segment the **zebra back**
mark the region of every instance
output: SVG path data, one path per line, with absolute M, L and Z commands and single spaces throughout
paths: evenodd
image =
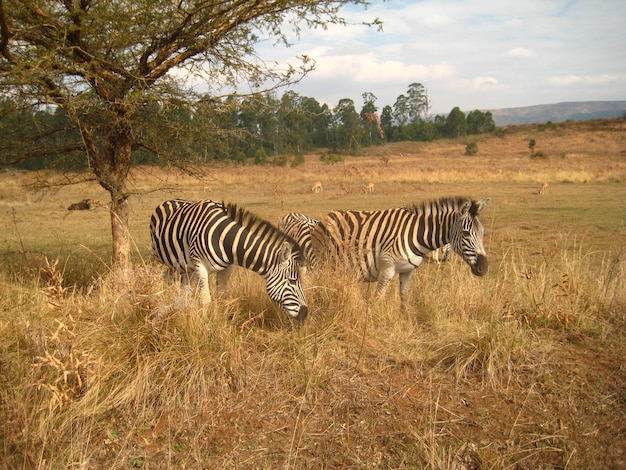
M 301 213 L 286 213 L 281 219 L 278 225 L 278 229 L 282 232 L 293 238 L 300 246 L 303 250 L 307 264 L 312 267 L 316 264 L 315 256 L 312 250 L 312 232 L 321 220 L 311 218 Z

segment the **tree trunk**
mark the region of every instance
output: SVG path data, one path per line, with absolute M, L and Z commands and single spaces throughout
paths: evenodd
M 128 229 L 129 217 L 129 206 L 127 197 L 116 200 L 112 194 L 112 199 L 110 215 L 111 217 L 112 239 L 113 261 L 114 266 L 123 270 L 130 267 L 130 251 L 131 247 L 130 240 L 130 234 Z
M 83 139 L 87 145 L 87 151 L 91 158 L 94 172 L 100 185 L 109 192 L 111 199 L 111 205 L 110 209 L 112 236 L 112 259 L 114 268 L 125 270 L 130 267 L 131 240 L 128 227 L 129 221 L 129 206 L 128 199 L 129 195 L 126 188 L 126 182 L 131 162 L 133 137 L 131 125 L 125 119 L 119 119 L 103 141 L 101 146 L 96 145 L 90 129 L 85 126 L 81 127 Z

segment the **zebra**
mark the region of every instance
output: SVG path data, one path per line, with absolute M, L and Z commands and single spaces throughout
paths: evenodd
M 207 305 L 211 300 L 208 278 L 209 273 L 216 272 L 218 293 L 224 292 L 234 265 L 238 265 L 258 273 L 265 279 L 267 292 L 271 299 L 277 303 L 288 317 L 301 321 L 307 317 L 308 309 L 301 281 L 300 269 L 304 261 L 304 253 L 298 244 L 271 224 L 235 204 L 227 204 L 209 200 L 195 201 L 173 199 L 164 202 L 157 207 L 151 217 L 150 230 L 153 251 L 157 259 L 174 271 L 181 273 L 196 273 L 200 282 L 200 293 L 202 304 Z
M 435 250 L 427 254 L 426 260 L 434 263 L 439 264 L 449 261 L 452 252 L 452 248 L 450 244 L 447 244 L 442 247 L 438 248 Z
M 406 207 L 374 211 L 333 211 L 326 215 L 312 232 L 312 246 L 317 255 L 338 263 L 343 263 L 358 267 L 363 281 L 377 281 L 377 295 L 381 296 L 396 273 L 400 274 L 400 302 L 405 305 L 408 295 L 410 280 L 415 269 L 420 266 L 426 254 L 447 244 L 468 264 L 474 275 L 483 276 L 487 273 L 488 263 L 483 243 L 484 228 L 477 215 L 487 206 L 490 198 L 476 202 L 468 198 L 457 197 L 438 199 Z
M 320 220 L 311 218 L 301 213 L 292 212 L 284 215 L 281 219 L 278 225 L 279 230 L 293 238 L 300 246 L 303 249 L 306 262 L 309 267 L 314 268 L 316 263 L 315 255 L 312 249 L 312 244 L 311 233 L 320 222 Z

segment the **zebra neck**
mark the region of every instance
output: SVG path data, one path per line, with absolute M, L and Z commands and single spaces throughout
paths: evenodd
M 451 228 L 452 226 L 450 214 L 446 213 L 432 212 L 427 214 L 421 214 L 417 226 L 417 240 L 419 245 L 427 251 L 433 251 L 446 245 L 451 242 Z
M 236 245 L 233 245 L 233 260 L 235 264 L 255 272 L 264 277 L 268 268 L 274 261 L 278 255 L 276 249 L 270 241 L 260 234 L 249 233 L 242 236 L 242 237 Z

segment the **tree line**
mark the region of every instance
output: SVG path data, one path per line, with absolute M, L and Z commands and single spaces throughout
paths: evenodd
M 409 137 L 430 139 L 467 131 L 467 121 L 459 122 L 460 110 L 443 119 L 427 120 L 428 102 L 425 87 L 415 84 L 393 108 L 384 108 L 379 115 L 374 96 L 366 93 L 361 114 L 352 100 L 342 100 L 332 109 L 314 99 L 288 92 L 277 98 L 276 90 L 299 81 L 315 68 L 313 59 L 305 55 L 295 57 L 292 65 L 283 67 L 256 55 L 257 45 L 266 41 L 285 46 L 304 31 L 333 24 L 347 25 L 352 23 L 341 15 L 343 5 L 366 6 L 367 0 L 275 0 L 271 2 L 248 0 L 209 2 L 198 0 L 119 0 L 114 2 L 33 0 L 0 1 L 0 165 L 88 169 L 80 172 L 43 175 L 43 184 L 60 185 L 93 180 L 110 194 L 113 264 L 121 268 L 129 266 L 131 241 L 128 229 L 130 192 L 127 181 L 131 167 L 139 162 L 166 163 L 183 166 L 190 162 L 254 159 L 260 163 L 285 154 L 299 155 L 323 146 L 335 151 L 358 153 L 361 147 Z M 214 91 L 242 84 L 255 92 L 246 96 L 219 96 Z M 197 94 L 188 76 L 200 77 L 211 89 L 205 96 Z M 381 27 L 382 21 L 378 18 L 358 23 L 358 27 Z
M 201 97 L 194 103 L 165 100 L 150 103 L 138 108 L 133 131 L 135 138 L 131 157 L 135 164 L 153 164 L 182 162 L 201 163 L 216 161 L 252 162 L 258 164 L 288 162 L 297 163 L 304 154 L 321 149 L 336 153 L 358 155 L 363 148 L 388 142 L 407 141 L 426 141 L 492 132 L 496 127 L 491 113 L 475 110 L 466 114 L 456 106 L 448 115 L 429 116 L 429 103 L 425 87 L 419 83 L 412 83 L 405 94 L 399 96 L 393 106 L 387 105 L 379 111 L 374 93 L 362 93 L 363 100 L 360 112 L 352 99 L 341 99 L 333 109 L 312 97 L 303 96 L 293 91 L 285 91 L 280 98 L 269 92 L 243 97 L 231 97 L 216 101 L 207 96 Z M 0 151 L 3 163 L 26 169 L 56 168 L 77 170 L 89 167 L 79 129 L 63 107 L 55 106 L 24 107 L 5 97 L 0 103 Z

